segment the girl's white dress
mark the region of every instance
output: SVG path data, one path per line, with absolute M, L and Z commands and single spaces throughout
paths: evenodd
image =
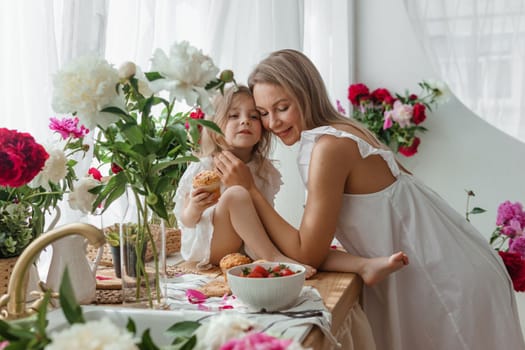
M 324 135 L 348 138 L 356 142 L 363 158 L 376 154 L 380 155 L 387 163 L 392 173 L 397 179 L 392 185 L 376 193 L 361 195 L 345 194 L 337 228 L 336 237 L 349 253 L 366 257 L 387 256 L 401 250 L 409 256 L 410 264 L 373 287 L 364 287 L 363 306 L 371 325 L 378 350 L 429 350 L 433 349 L 454 350 L 493 350 L 501 348 L 520 350 L 525 348 L 520 326 L 512 283 L 500 258 L 476 229 L 434 192 L 411 175 L 401 172 L 390 151 L 376 149 L 366 142 L 352 134 L 326 126 L 303 132 L 298 159 L 298 164 L 304 183 L 308 182 L 308 169 L 312 150 L 317 140 Z
M 213 223 L 213 216 L 215 205 L 206 209 L 203 213 L 199 222 L 195 227 L 186 227 L 180 219 L 183 210 L 186 197 L 193 190 L 192 183 L 194 176 L 202 170 L 210 170 L 214 168 L 211 157 L 206 157 L 197 162 L 191 162 L 179 182 L 175 197 L 175 206 L 174 211 L 181 234 L 181 256 L 187 261 L 193 261 L 197 262 L 197 267 L 204 269 L 210 268 L 209 260 L 210 254 L 210 246 L 214 228 Z M 266 163 L 263 168 L 265 177 L 260 176 L 261 171 L 257 163 L 253 161 L 246 164 L 253 175 L 255 184 L 265 197 L 268 202 L 273 206 L 275 195 L 279 192 L 282 182 L 280 173 L 269 160 L 264 160 Z M 221 192 L 225 189 L 221 185 Z

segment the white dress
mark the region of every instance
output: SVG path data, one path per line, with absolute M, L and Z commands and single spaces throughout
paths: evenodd
M 349 253 L 366 257 L 387 256 L 401 250 L 409 256 L 410 264 L 373 287 L 365 287 L 363 293 L 363 306 L 371 325 L 378 350 L 465 350 L 525 349 L 511 281 L 500 258 L 477 230 L 433 191 L 412 176 L 401 172 L 391 152 L 377 149 L 354 135 L 325 125 L 302 133 L 298 162 L 301 175 L 306 186 L 311 152 L 318 138 L 325 134 L 352 139 L 357 143 L 362 157 L 378 154 L 386 161 L 392 173 L 397 179 L 392 185 L 376 193 L 360 195 L 345 194 L 335 236 Z
M 203 269 L 207 269 L 211 267 L 209 263 L 210 251 L 210 246 L 214 228 L 213 223 L 213 216 L 215 205 L 206 209 L 203 213 L 199 222 L 195 227 L 186 227 L 180 219 L 184 208 L 185 197 L 193 190 L 192 183 L 194 176 L 202 170 L 210 170 L 214 167 L 211 157 L 206 157 L 197 162 L 191 162 L 179 182 L 175 197 L 175 205 L 174 212 L 177 219 L 178 226 L 181 231 L 181 256 L 187 261 L 193 261 L 197 262 L 197 267 Z M 266 163 L 264 168 L 265 178 L 261 177 L 257 162 L 252 162 L 246 163 L 253 176 L 255 184 L 262 193 L 268 202 L 273 206 L 275 195 L 279 192 L 282 182 L 280 173 L 269 160 L 265 160 Z M 225 189 L 221 186 L 221 192 Z

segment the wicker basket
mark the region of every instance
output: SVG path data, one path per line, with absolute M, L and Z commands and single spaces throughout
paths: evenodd
M 180 251 L 181 243 L 181 233 L 179 229 L 171 228 L 166 228 L 166 254 L 169 255 Z M 111 250 L 109 245 L 107 242 L 103 247 L 103 253 L 99 263 L 100 266 L 113 266 L 113 260 Z M 152 234 L 156 243 L 157 251 L 160 247 L 160 226 L 155 224 L 151 224 L 150 227 Z M 98 249 L 88 244 L 87 255 L 89 260 L 94 261 L 98 253 Z M 146 250 L 145 261 L 149 261 L 153 260 L 151 242 L 149 242 Z
M 6 294 L 8 289 L 9 280 L 13 269 L 16 262 L 18 258 L 18 255 L 17 257 L 7 258 L 0 258 L 0 295 Z

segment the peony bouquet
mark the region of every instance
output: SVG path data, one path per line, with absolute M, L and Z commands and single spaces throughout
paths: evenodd
M 348 92 L 348 97 L 353 107 L 352 117 L 360 122 L 377 136 L 380 141 L 387 145 L 393 150 L 409 157 L 415 155 L 422 140 L 416 134 L 427 130 L 422 124 L 427 116 L 427 111 L 431 111 L 433 106 L 445 102 L 449 97 L 449 92 L 446 86 L 442 82 L 424 81 L 418 84 L 423 91 L 418 96 L 407 91 L 402 95 L 397 93 L 393 94 L 385 88 L 378 88 L 371 92 L 365 84 L 360 83 L 350 85 Z M 345 114 L 338 100 L 338 111 Z
M 89 176 L 80 179 L 72 195 L 75 207 L 84 212 L 93 212 L 102 207 L 102 213 L 116 200 L 125 194 L 136 201 L 136 221 L 140 224 L 135 246 L 137 257 L 142 256 L 143 246 L 149 241 L 152 246 L 156 272 L 158 272 L 156 245 L 149 226 L 152 214 L 170 224 L 174 221 L 172 213 L 174 195 L 180 178 L 189 161 L 197 161 L 192 152 L 199 146 L 200 128 L 205 127 L 221 133 L 216 124 L 201 118 L 202 113 L 212 113 L 211 97 L 227 83 L 233 82 L 233 72 L 227 70 L 220 73 L 213 61 L 200 50 L 183 41 L 172 45 L 168 54 L 159 48 L 153 54 L 150 71 L 144 71 L 133 62 L 125 62 L 117 69 L 103 58 L 90 56 L 80 57 L 65 65 L 54 77 L 53 109 L 57 112 L 74 114 L 89 127 L 95 130 L 94 157 L 102 175 L 99 180 Z M 143 277 L 148 288 L 148 276 L 140 258 L 137 262 L 137 287 Z M 149 288 L 146 293 L 151 298 Z
M 499 254 L 503 261 L 512 280 L 515 291 L 521 292 L 525 291 L 525 212 L 521 203 L 517 202 L 503 201 L 498 208 L 496 222 L 496 226 L 489 240 L 489 242 Z M 469 203 L 470 197 L 476 196 L 472 190 L 467 190 L 467 205 L 466 218 L 469 222 L 469 214 L 477 214 L 485 212 L 484 208 L 475 207 L 469 211 Z
M 46 214 L 52 214 L 63 194 L 71 189 L 76 178 L 74 167 L 79 156 L 83 156 L 89 147 L 83 144 L 84 136 L 90 131 L 84 126 L 78 124 L 80 119 L 68 117 L 63 119 L 51 118 L 49 128 L 54 131 L 57 139 L 50 142 L 45 146 L 37 142 L 30 134 L 0 127 L 0 257 L 5 258 L 19 255 L 23 250 L 34 238 L 45 230 L 45 220 Z
M 490 238 L 490 244 L 494 246 L 503 260 L 506 267 L 513 282 L 514 289 L 519 292 L 525 291 L 525 212 L 520 202 L 513 203 L 509 201 L 505 201 L 499 205 L 496 223 L 496 227 Z

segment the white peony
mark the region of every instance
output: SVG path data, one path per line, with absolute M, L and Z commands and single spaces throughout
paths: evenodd
M 89 176 L 81 178 L 74 186 L 74 190 L 69 194 L 69 204 L 72 209 L 79 210 L 85 213 L 90 213 L 92 210 L 92 206 L 96 198 L 96 195 L 89 192 L 89 190 L 95 187 L 100 185 L 100 182 Z
M 443 104 L 449 101 L 451 97 L 451 92 L 449 88 L 445 82 L 431 79 L 423 81 L 429 86 L 432 91 L 434 95 L 434 100 L 436 104 Z
M 64 330 L 56 333 L 51 334 L 51 343 L 45 347 L 45 350 L 64 350 L 69 349 L 96 350 L 134 350 L 138 349 L 131 333 L 114 325 L 107 317 L 102 319 L 81 324 L 75 324 Z
M 197 343 L 194 350 L 217 350 L 230 339 L 243 337 L 247 332 L 260 329 L 262 328 L 256 323 L 252 321 L 234 313 L 223 312 L 209 319 L 209 322 L 202 324 L 195 333 L 197 339 Z
M 104 107 L 114 106 L 123 109 L 125 108 L 124 98 L 121 93 L 117 93 L 115 87 L 119 80 L 118 71 L 111 66 L 107 61 L 102 58 L 91 56 L 84 56 L 76 59 L 65 65 L 60 71 L 56 73 L 53 80 L 54 88 L 53 99 L 52 103 L 54 111 L 58 113 L 76 113 L 82 123 L 89 128 L 93 128 L 98 125 L 104 128 L 118 120 L 120 118 L 116 114 L 100 112 Z
M 206 85 L 217 76 L 219 70 L 214 64 L 211 58 L 203 54 L 202 51 L 192 46 L 187 41 L 183 41 L 172 45 L 169 57 L 162 49 L 157 49 L 154 53 L 152 60 L 152 70 L 159 72 L 165 78 L 152 81 L 150 84 L 156 92 L 163 90 L 169 91 L 171 100 L 175 99 L 184 100 L 189 106 L 199 105 L 205 113 L 212 113 L 213 109 L 210 100 L 211 96 L 205 88 Z
M 67 164 L 68 160 L 62 148 L 59 148 L 55 146 L 49 146 L 45 148 L 49 155 L 49 157 L 46 161 L 44 167 L 41 171 L 28 185 L 33 188 L 37 188 L 41 186 L 50 192 L 51 189 L 48 182 L 51 182 L 57 184 L 67 175 Z
M 136 71 L 136 67 L 135 63 L 128 61 L 127 61 L 120 65 L 120 66 L 118 70 L 118 74 L 120 79 L 123 80 L 127 80 L 135 75 Z

